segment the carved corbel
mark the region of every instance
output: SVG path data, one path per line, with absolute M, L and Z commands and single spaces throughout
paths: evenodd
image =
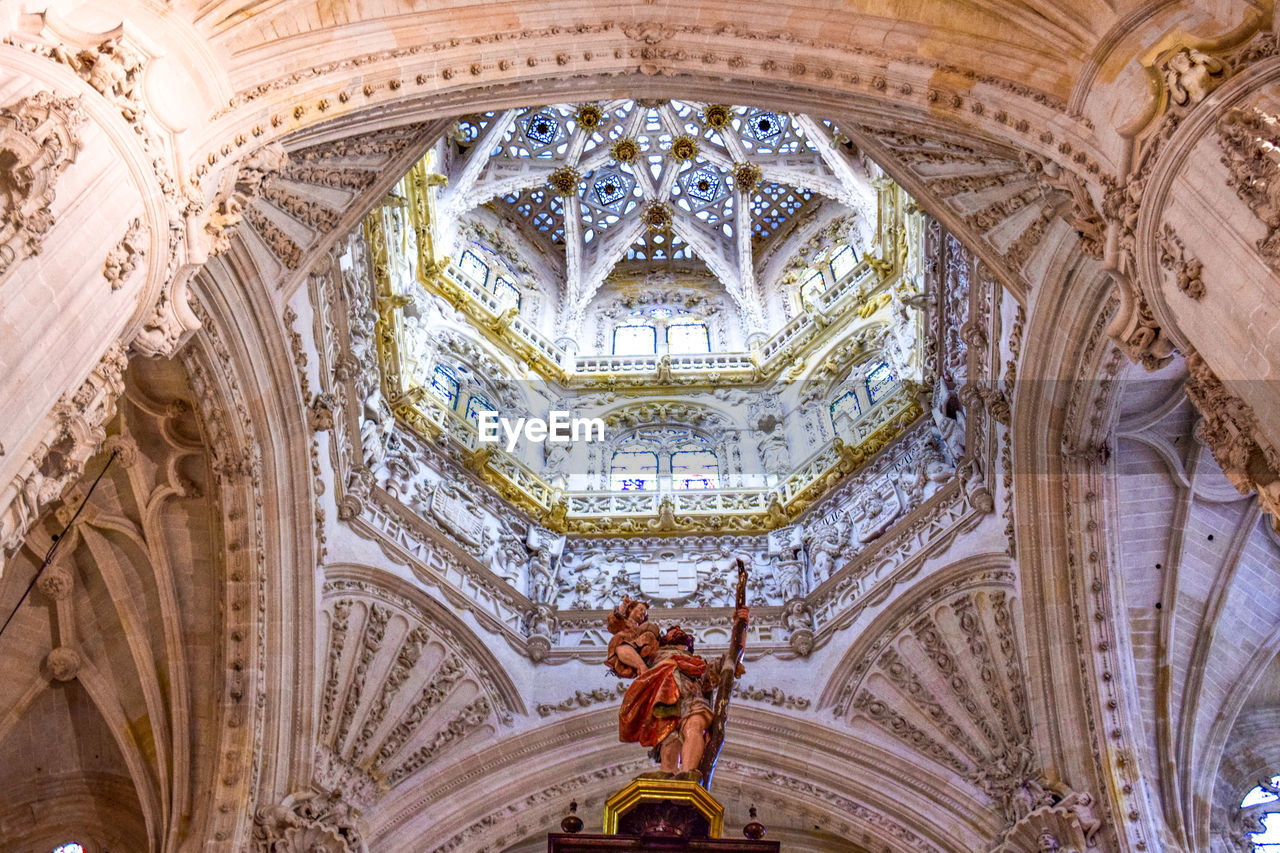
M 1107 329 L 1107 333 L 1122 351 L 1132 360 L 1140 363 L 1149 371 L 1158 370 L 1171 360 L 1174 346 L 1157 323 L 1148 304 L 1135 283 L 1125 275 L 1112 273 L 1120 306 Z
M 1250 406 L 1227 389 L 1198 353 L 1192 352 L 1186 360 L 1189 375 L 1185 387 L 1186 394 L 1203 417 L 1196 431 L 1197 438 L 1210 449 L 1229 482 L 1244 495 L 1256 490 L 1262 509 L 1271 515 L 1273 528 L 1280 534 L 1280 453 L 1261 438 L 1255 414 Z

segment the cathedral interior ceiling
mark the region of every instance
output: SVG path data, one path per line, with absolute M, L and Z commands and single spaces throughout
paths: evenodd
M 1262 282 L 1277 269 L 1264 114 L 1274 103 L 1246 89 L 1268 79 L 1277 44 L 1267 3 L 901 3 L 632 6 L 608 16 L 586 3 L 431 6 L 267 1 L 129 8 L 123 29 L 104 29 L 102 14 L 14 15 L 0 55 L 25 75 L 0 117 L 0 141 L 44 166 L 25 212 L 81 191 L 82 171 L 126 151 L 130 210 L 101 265 L 121 339 L 0 462 L 20 495 L 1 517 L 0 604 L 7 615 L 109 456 L 112 464 L 0 643 L 0 837 L 41 853 L 82 832 L 88 851 L 210 849 L 523 853 L 541 848 L 573 798 L 591 827 L 607 795 L 652 763 L 616 736 L 620 684 L 604 671 L 607 613 L 623 594 L 647 597 L 711 651 L 725 648 L 731 557 L 750 555 L 752 622 L 716 788 L 736 829 L 754 804 L 787 851 L 1033 851 L 1047 834 L 1067 850 L 1246 849 L 1240 797 L 1277 766 L 1277 484 L 1262 398 L 1218 380 L 1233 335 L 1193 337 L 1237 269 Z M 625 113 L 633 97 L 671 132 L 745 96 L 734 133 L 760 113 L 797 123 L 799 146 L 757 174 L 790 204 L 766 229 L 728 206 L 750 197 L 742 142 L 710 143 L 615 206 L 602 161 L 549 154 L 567 181 L 556 209 L 554 172 L 486 153 L 491 142 L 536 143 L 527 121 L 556 104 L 572 138 L 585 100 Z M 676 453 L 717 459 L 700 500 L 660 482 L 645 499 L 614 485 L 650 476 L 587 454 L 567 460 L 480 447 L 465 395 L 517 413 L 572 399 L 602 412 L 623 456 L 655 455 L 653 478 L 671 477 Z M 723 361 L 618 358 L 617 326 L 668 328 L 673 310 Z M 1247 218 L 1230 263 L 1215 264 L 1189 198 Z M 604 253 L 613 211 L 627 236 L 578 292 L 537 287 Z M 55 240 L 5 225 L 3 263 L 53 254 Z M 858 264 L 802 298 L 800 274 L 849 246 Z M 648 286 L 657 232 L 689 243 Z M 18 100 L 34 82 L 90 103 Z M 786 195 L 803 169 L 822 197 Z M 799 455 L 769 450 L 775 423 Z M 629 222 L 668 204 L 666 225 Z M 727 285 L 757 278 L 760 301 Z M 466 155 L 469 122 L 486 146 Z M 29 116 L 51 133 L 33 147 Z

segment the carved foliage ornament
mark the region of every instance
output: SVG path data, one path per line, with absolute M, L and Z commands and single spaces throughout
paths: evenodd
M 54 222 L 50 206 L 55 197 L 54 184 L 58 176 L 74 161 L 81 143 L 75 129 L 86 119 L 77 99 L 57 97 L 43 90 L 0 109 L 0 279 L 9 274 L 16 262 L 38 253 L 44 238 Z

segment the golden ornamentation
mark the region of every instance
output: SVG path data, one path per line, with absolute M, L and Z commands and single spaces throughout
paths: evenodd
M 576 194 L 581 178 L 580 173 L 574 168 L 567 166 L 563 166 L 552 172 L 547 181 L 548 186 L 559 196 L 568 197 Z
M 628 138 L 623 138 L 614 143 L 611 150 L 612 157 L 619 163 L 631 163 L 639 156 L 639 147 L 635 140 Z
M 704 111 L 702 117 L 703 123 L 708 127 L 719 130 L 725 128 L 730 124 L 732 116 L 730 108 L 726 105 L 714 104 L 707 107 Z
M 733 172 L 734 183 L 743 193 L 749 193 L 755 190 L 762 178 L 761 169 L 755 163 L 742 162 L 735 165 Z
M 659 201 L 650 201 L 643 209 L 641 214 L 642 220 L 650 231 L 659 231 L 669 227 L 672 220 L 671 210 L 666 203 Z
M 589 130 L 593 130 L 597 128 L 602 124 L 604 117 L 602 110 L 596 104 L 586 104 L 579 107 L 575 117 L 577 124 L 584 129 Z
M 672 142 L 670 151 L 670 155 L 678 162 L 684 162 L 693 159 L 698 153 L 698 146 L 697 142 L 693 137 L 686 135 L 682 135 L 675 138 Z
M 603 831 L 607 834 L 616 834 L 620 819 L 640 804 L 647 802 L 675 802 L 689 805 L 706 818 L 710 827 L 709 838 L 719 838 L 723 832 L 724 808 L 712 795 L 697 782 L 689 780 L 638 778 L 611 796 L 605 803 Z

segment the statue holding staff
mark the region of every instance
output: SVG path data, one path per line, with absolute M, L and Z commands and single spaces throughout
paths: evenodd
M 697 781 L 707 788 L 724 738 L 724 724 L 734 679 L 740 674 L 748 616 L 746 604 L 746 568 L 739 558 L 736 604 L 730 649 L 713 664 L 694 653 L 694 639 L 677 624 L 662 632 L 647 619 L 648 604 L 627 598 L 614 611 L 607 624 L 614 636 L 609 645 L 607 665 L 620 678 L 635 678 L 627 690 L 619 713 L 619 734 L 621 742 L 634 742 L 650 748 L 661 767 L 649 776 Z

